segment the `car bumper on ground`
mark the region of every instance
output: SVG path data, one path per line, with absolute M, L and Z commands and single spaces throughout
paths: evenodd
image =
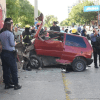
M 88 59 L 86 59 L 87 61 L 87 65 L 90 65 L 93 61 L 93 59 L 86 58 Z

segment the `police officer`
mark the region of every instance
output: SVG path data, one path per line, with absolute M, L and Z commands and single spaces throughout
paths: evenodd
M 0 38 L 2 46 L 1 58 L 2 62 L 3 70 L 4 74 L 5 88 L 5 89 L 14 88 L 15 91 L 16 90 L 21 88 L 21 87 L 18 83 L 18 77 L 17 73 L 18 75 L 17 68 L 15 53 L 15 48 L 16 42 L 14 40 L 14 34 L 12 32 L 13 24 L 13 20 L 10 18 L 6 18 L 4 24 L 3 30 L 1 34 L 0 33 Z M 14 87 L 10 84 L 9 85 L 10 78 L 10 74 L 9 72 L 11 71 L 12 80 L 13 80 Z
M 9 84 L 13 84 L 11 73 L 10 69 L 9 71 L 10 75 L 10 79 Z M 6 22 L 11 20 L 11 18 L 6 18 L 4 22 L 6 23 Z M 4 29 L 4 25 L 3 27 L 0 31 L 0 35 L 3 31 Z M 4 75 L 5 75 L 3 70 L 3 84 L 4 83 L 5 83 L 4 79 Z M 1 48 L 0 53 L 1 53 L 2 49 Z M 0 43 L 1 45 L 1 40 Z M 3 69 L 3 67 L 1 68 Z M 1 46 L 2 48 L 2 45 Z M 0 54 L 0 55 L 1 55 L 1 54 Z
M 99 67 L 100 65 L 100 50 L 96 41 L 96 36 L 97 38 L 99 34 L 95 28 L 94 28 L 93 32 L 90 36 L 91 38 L 91 42 L 93 49 L 94 62 L 94 67 L 97 68 L 98 68 L 97 61 L 97 54 L 99 54 Z

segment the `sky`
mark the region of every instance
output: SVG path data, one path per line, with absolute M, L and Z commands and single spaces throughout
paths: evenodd
M 71 4 L 75 3 L 76 0 L 38 0 L 38 10 L 39 10 L 43 13 L 44 17 L 47 15 L 53 15 L 58 18 L 59 23 L 60 22 L 66 19 L 67 17 L 68 19 L 67 11 L 68 13 L 68 6 L 73 5 Z M 28 0 L 29 1 L 34 7 L 34 0 Z

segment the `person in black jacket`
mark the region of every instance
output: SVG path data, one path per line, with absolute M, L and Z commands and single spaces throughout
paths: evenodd
M 30 45 L 31 45 L 31 41 L 32 37 L 31 36 L 31 32 L 29 32 L 30 27 L 31 26 L 27 25 L 25 26 L 25 30 L 22 34 L 23 38 L 23 43 L 24 41 L 25 46 Z
M 58 26 L 57 25 L 58 22 L 55 21 L 54 20 L 53 25 L 54 26 L 50 27 L 50 30 L 56 31 L 60 31 L 60 27 Z
M 55 22 L 54 20 L 53 25 L 54 26 L 50 27 L 50 30 L 57 31 L 61 32 L 60 31 L 60 27 L 58 26 L 57 25 L 58 22 Z M 53 38 L 60 36 L 59 35 L 55 33 L 56 34 L 50 34 L 50 37 Z

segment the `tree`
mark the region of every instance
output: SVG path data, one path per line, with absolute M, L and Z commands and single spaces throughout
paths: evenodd
M 51 27 L 53 23 L 53 21 L 57 21 L 57 17 L 56 17 L 53 15 L 49 15 L 45 17 L 45 21 L 44 26 L 47 27 Z
M 14 23 L 18 23 L 18 19 L 17 21 L 19 15 L 20 5 L 19 4 L 19 0 L 6 0 L 7 13 L 7 17 L 11 17 L 12 18 Z
M 20 0 L 19 5 L 20 3 L 20 10 L 19 19 L 19 23 L 23 26 L 27 24 L 34 25 L 34 7 L 28 2 L 30 1 L 24 0 Z
M 34 6 L 31 5 L 28 0 L 6 0 L 7 8 L 7 17 L 11 17 L 13 20 L 14 24 L 18 24 L 22 26 L 22 27 L 26 25 L 27 24 L 34 25 Z M 38 14 L 40 14 L 40 11 L 38 11 Z
M 72 19 L 68 18 L 64 20 L 60 23 L 60 26 L 71 26 L 72 22 L 71 24 L 71 20 Z
M 73 21 L 73 23 L 85 24 L 85 23 L 89 24 L 91 20 L 92 20 L 96 19 L 97 13 L 95 12 L 83 12 L 84 5 L 85 6 L 91 6 L 95 4 L 91 1 L 86 0 L 84 1 L 82 2 L 84 3 L 79 3 L 79 4 L 73 7 L 69 15 L 70 15 L 70 19 L 74 20 Z

